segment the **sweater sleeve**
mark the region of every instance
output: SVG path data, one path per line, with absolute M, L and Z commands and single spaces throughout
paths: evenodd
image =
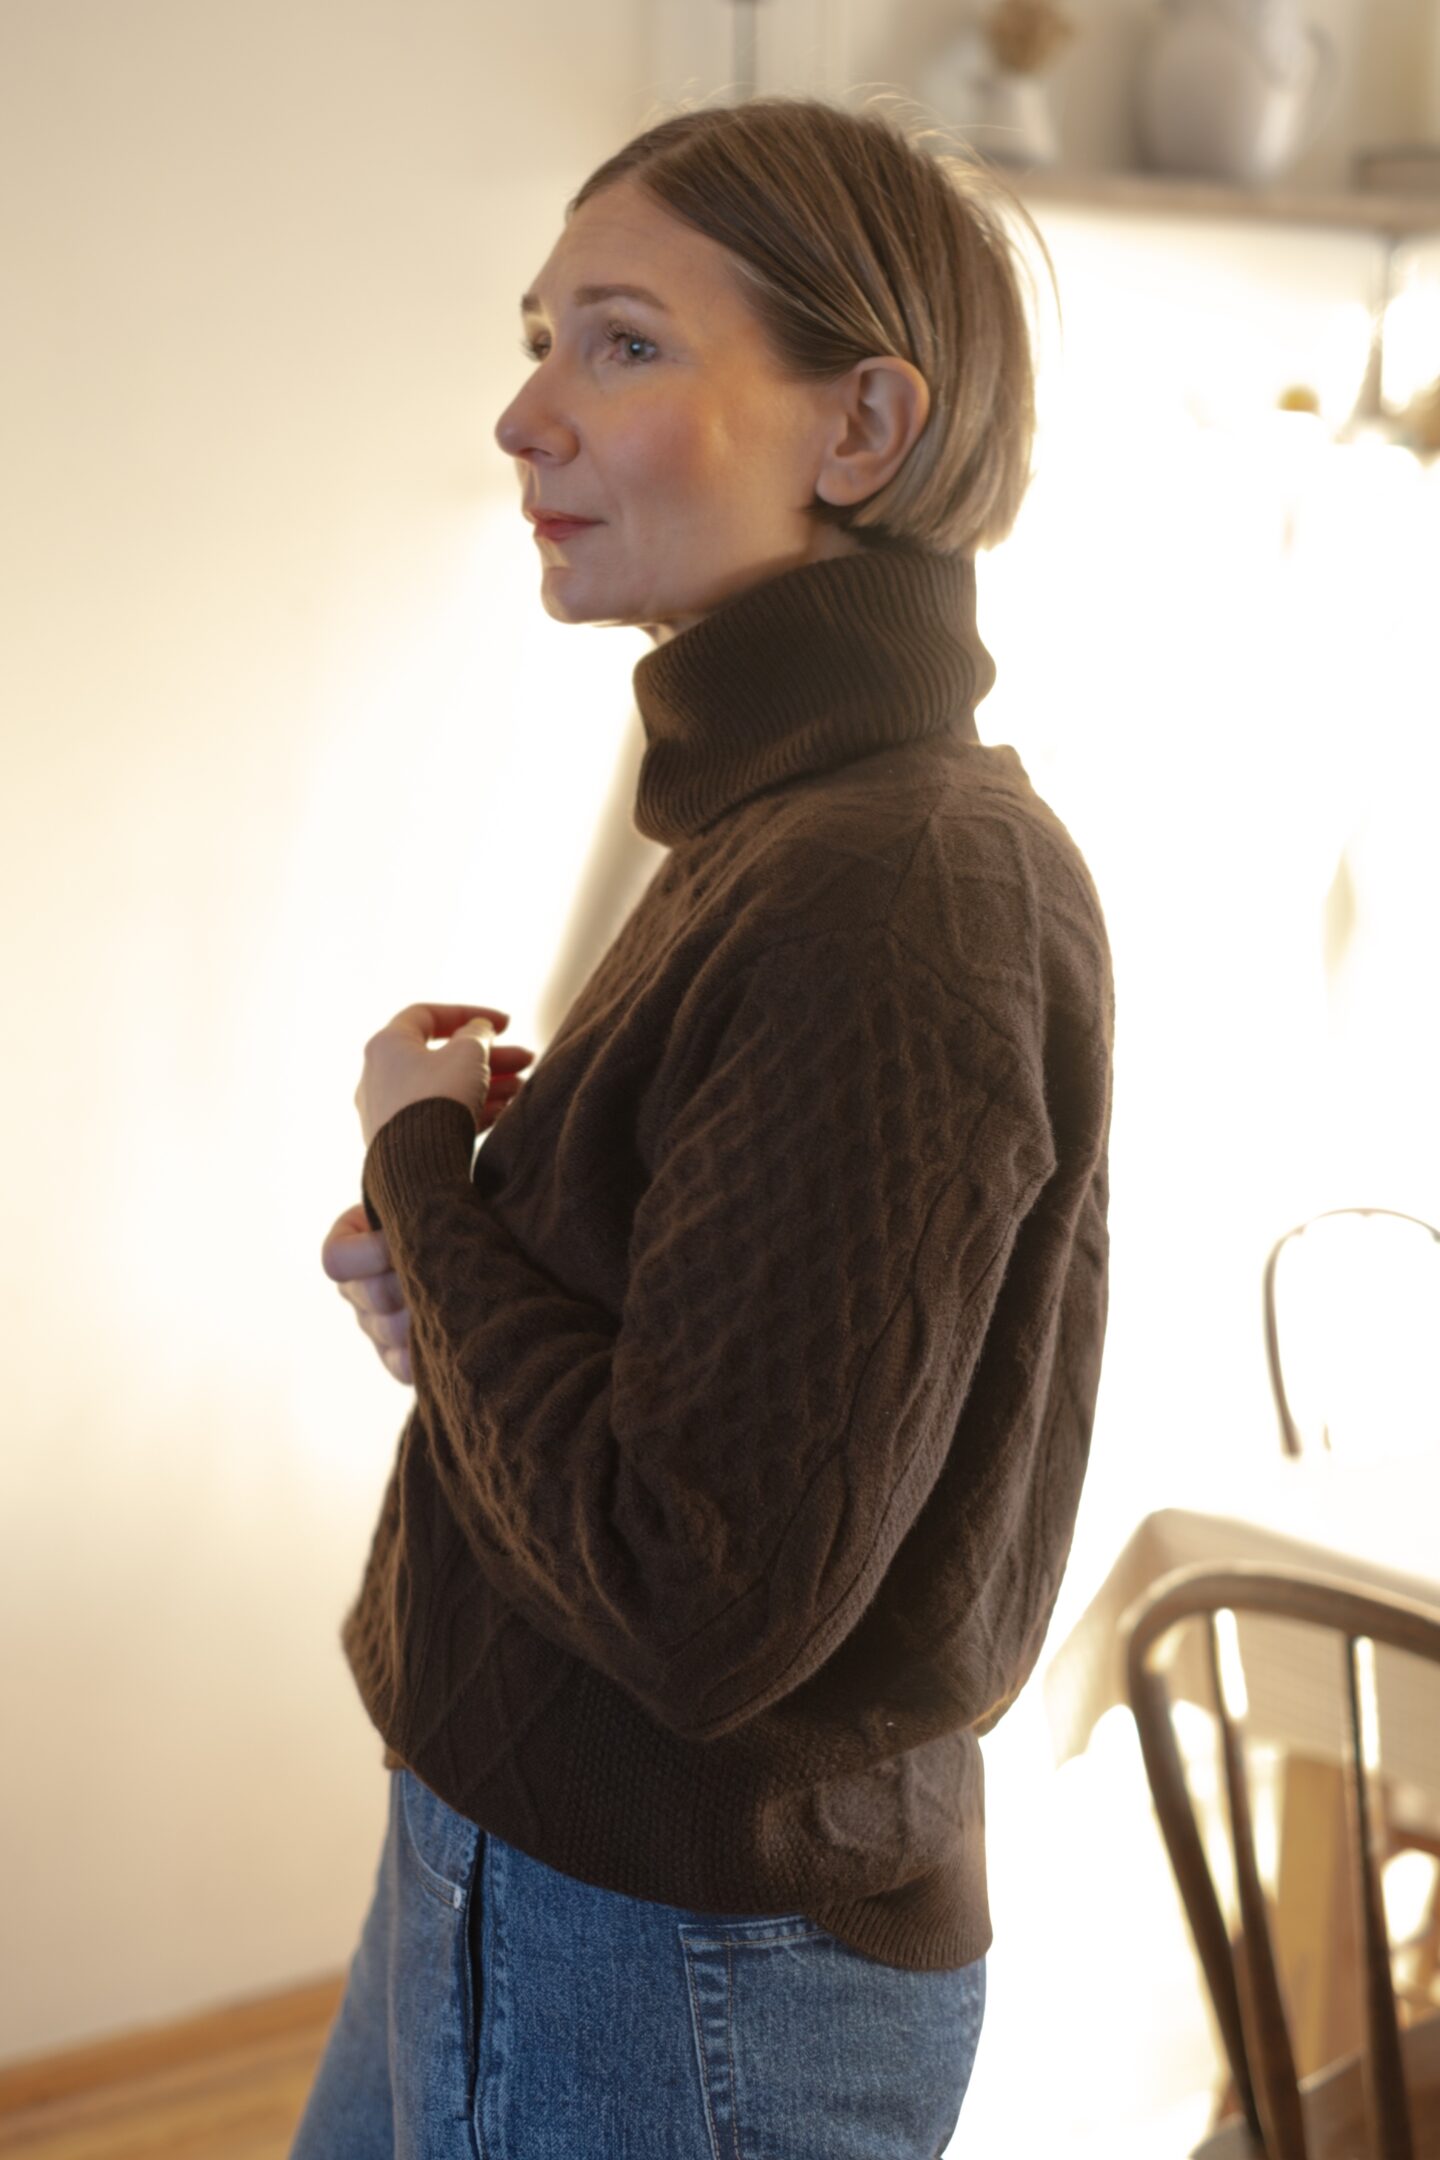
M 474 1122 L 465 1106 L 438 1097 L 405 1106 L 374 1135 L 363 1168 L 366 1207 L 385 1233 L 409 1306 L 418 1419 L 446 1500 L 485 1578 L 539 1633 L 600 1670 L 679 1737 L 700 1742 L 728 1733 L 809 1678 L 859 1620 L 942 1469 L 1019 1225 L 1055 1164 L 1040 1078 L 970 1002 L 880 927 L 844 937 L 798 938 L 768 949 L 734 984 L 700 1070 L 687 1065 L 684 1098 L 668 1101 L 653 1170 L 634 1215 L 623 1307 L 618 1317 L 537 1265 L 469 1177 Z

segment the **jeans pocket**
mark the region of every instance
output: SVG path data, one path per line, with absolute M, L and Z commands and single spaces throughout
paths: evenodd
M 475 2095 L 483 1988 L 475 1947 L 486 1846 L 482 1830 L 450 1808 L 406 1766 L 394 1770 L 384 1883 L 387 1923 L 381 1968 L 378 2032 L 382 2049 L 386 2032 L 402 2042 L 390 2049 L 389 2071 L 396 2152 L 432 2154 L 474 2150 L 467 2134 L 456 2127 L 469 2124 Z
M 984 1965 L 934 1972 L 897 1968 L 863 1956 L 804 1915 L 742 1920 L 689 1918 L 678 1926 L 708 2138 L 713 2160 L 757 2160 L 778 2153 L 804 2160 L 932 2160 L 953 2134 L 974 2058 L 983 2003 Z
M 455 1812 L 404 1764 L 393 1773 L 398 1780 L 398 1797 L 405 1850 L 420 1885 L 448 1909 L 459 1912 L 466 1902 L 481 1834 L 478 1826 Z

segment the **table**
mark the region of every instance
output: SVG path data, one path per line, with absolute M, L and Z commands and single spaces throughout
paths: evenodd
M 1176 1567 L 1241 1561 L 1315 1570 L 1361 1588 L 1394 1591 L 1440 1612 L 1440 1464 L 1417 1456 L 1362 1463 L 1321 1455 L 1286 1458 L 1277 1454 L 1211 1479 L 1203 1505 L 1163 1507 L 1138 1522 L 1090 1602 L 1047 1663 L 1041 1681 L 1056 1764 L 1080 1753 L 1104 1712 L 1127 1701 L 1121 1618 L 1136 1598 Z M 1275 1934 L 1301 2076 L 1360 2043 L 1342 1763 L 1345 1704 L 1341 1640 L 1292 1623 L 1241 1614 L 1235 1620 L 1248 1704 L 1246 1739 L 1274 1745 L 1280 1754 Z M 1377 1645 L 1375 1666 L 1384 1802 L 1391 1822 L 1440 1839 L 1440 1667 Z M 1211 1708 L 1211 1693 L 1200 1627 L 1178 1632 L 1167 1681 L 1174 1698 Z

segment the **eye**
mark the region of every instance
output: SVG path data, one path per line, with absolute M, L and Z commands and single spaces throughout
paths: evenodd
M 653 354 L 657 349 L 652 341 L 622 323 L 614 322 L 607 325 L 605 334 L 608 343 L 613 347 L 635 343 L 649 346 Z M 627 358 L 622 364 L 632 366 L 646 364 Z
M 653 341 L 624 324 L 617 321 L 607 324 L 604 335 L 607 343 L 612 349 L 635 344 L 648 346 L 653 356 L 658 350 Z M 542 336 L 534 338 L 521 338 L 520 349 L 532 361 L 541 361 L 550 349 L 548 340 Z M 626 357 L 618 362 L 623 366 L 644 366 L 648 361 Z

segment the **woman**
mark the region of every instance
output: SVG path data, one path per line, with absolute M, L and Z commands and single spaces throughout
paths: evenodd
M 654 642 L 633 673 L 646 739 L 633 819 L 669 852 L 539 1059 L 460 1031 L 495 1007 L 411 1005 L 370 1040 L 360 1087 L 364 1205 L 338 1219 L 322 1255 L 390 1368 L 416 1388 L 342 1646 L 394 1777 L 377 1890 L 295 2146 L 294 2160 L 482 2153 L 562 2160 L 934 2160 L 954 2132 L 979 2039 L 989 1928 L 979 1745 L 1033 1669 L 1065 1564 L 1088 1451 L 1105 1323 L 1112 996 L 1106 928 L 1085 864 L 1010 748 L 982 745 L 972 717 L 995 675 L 974 623 L 974 550 L 1006 535 L 1024 498 L 1033 428 L 1032 370 L 1014 262 L 976 169 L 936 157 L 882 114 L 767 97 L 679 114 L 642 133 L 585 182 L 523 308 L 533 369 L 496 425 L 530 515 L 585 521 L 536 532 L 545 609 L 561 621 L 644 625 Z

